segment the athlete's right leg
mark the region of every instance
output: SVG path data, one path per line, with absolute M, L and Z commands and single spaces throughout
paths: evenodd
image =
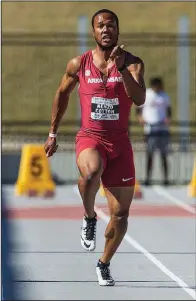
M 77 159 L 77 165 L 80 172 L 80 176 L 78 180 L 78 186 L 81 197 L 82 198 L 85 212 L 85 216 L 89 218 L 93 218 L 95 215 L 94 207 L 95 197 L 100 185 L 100 180 L 103 170 L 103 163 L 102 158 L 99 152 L 95 149 L 91 148 L 88 148 L 81 151 Z
M 94 251 L 96 244 L 96 224 L 97 220 L 96 218 L 96 214 L 94 210 L 95 197 L 100 185 L 100 180 L 104 167 L 105 163 L 103 163 L 105 159 L 105 155 L 104 150 L 100 144 L 92 138 L 87 138 L 83 137 L 77 141 L 76 145 L 77 161 L 77 165 L 80 172 L 80 176 L 78 180 L 78 186 L 81 197 L 83 201 L 84 209 L 84 215 L 81 230 L 81 244 L 84 249 L 88 251 Z

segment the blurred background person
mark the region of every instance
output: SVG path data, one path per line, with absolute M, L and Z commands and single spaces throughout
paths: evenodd
M 146 99 L 145 104 L 135 109 L 138 117 L 139 122 L 143 125 L 144 129 L 145 140 L 147 145 L 146 160 L 146 176 L 145 185 L 150 185 L 151 183 L 152 172 L 153 162 L 153 157 L 154 151 L 158 149 L 160 151 L 164 177 L 163 185 L 169 185 L 168 176 L 168 161 L 167 157 L 168 153 L 169 137 L 169 125 L 171 121 L 172 114 L 172 110 L 170 104 L 170 99 L 168 95 L 164 90 L 164 85 L 163 81 L 161 77 L 154 77 L 150 79 L 150 86 L 146 92 Z

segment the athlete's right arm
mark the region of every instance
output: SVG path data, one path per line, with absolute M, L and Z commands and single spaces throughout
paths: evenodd
M 71 93 L 75 87 L 78 81 L 78 78 L 77 73 L 80 67 L 80 64 L 81 60 L 79 56 L 68 62 L 65 73 L 57 90 L 54 99 L 52 106 L 51 122 L 50 133 L 56 134 L 61 121 L 64 114 L 65 114 L 68 104 L 69 98 Z M 56 144 L 56 138 L 54 137 L 48 137 L 44 147 L 46 153 L 48 157 L 52 156 L 56 151 L 58 146 Z

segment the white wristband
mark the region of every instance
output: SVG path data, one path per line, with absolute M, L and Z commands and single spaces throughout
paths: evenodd
M 56 138 L 57 136 L 57 134 L 55 133 L 49 133 L 49 137 Z

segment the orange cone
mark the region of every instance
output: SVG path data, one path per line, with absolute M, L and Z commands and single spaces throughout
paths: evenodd
M 136 179 L 135 185 L 134 194 L 133 198 L 136 199 L 141 199 L 143 197 L 140 185 L 138 181 Z
M 188 196 L 191 197 L 196 197 L 196 156 L 195 158 L 194 165 L 193 169 L 192 178 L 189 184 L 188 185 Z

